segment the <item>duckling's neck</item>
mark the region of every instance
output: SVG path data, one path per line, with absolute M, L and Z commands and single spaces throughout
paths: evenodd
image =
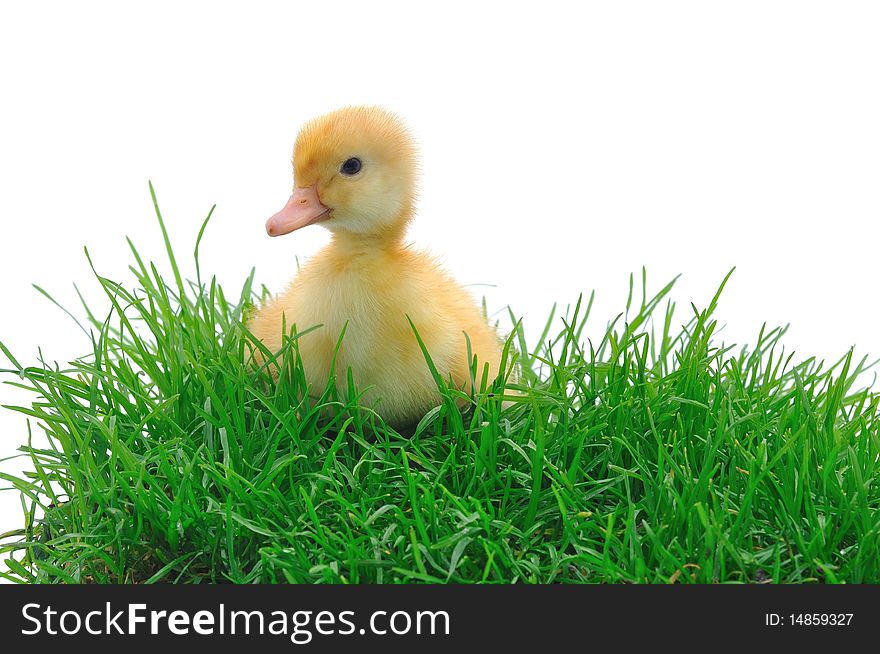
M 377 254 L 397 250 L 403 246 L 405 234 L 413 213 L 412 207 L 408 206 L 400 214 L 390 221 L 380 230 L 369 233 L 357 233 L 344 230 L 333 230 L 332 235 L 331 246 L 333 250 L 342 255 L 353 256 L 365 254 Z
M 392 232 L 384 232 L 380 234 L 362 234 L 339 230 L 332 233 L 331 247 L 336 253 L 348 257 L 355 257 L 365 255 L 373 255 L 398 249 L 402 246 L 403 238 L 403 230 Z

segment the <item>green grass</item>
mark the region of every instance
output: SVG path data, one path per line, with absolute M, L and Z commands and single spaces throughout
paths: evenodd
M 330 583 L 470 582 L 880 582 L 880 462 L 880 394 L 855 387 L 866 365 L 848 354 L 830 368 L 812 359 L 797 363 L 779 344 L 785 329 L 763 329 L 752 347 L 734 350 L 716 344 L 715 296 L 703 311 L 690 306 L 684 320 L 674 317 L 669 284 L 654 295 L 631 290 L 624 313 L 595 341 L 583 336 L 592 301 L 577 301 L 558 334 L 543 333 L 531 347 L 519 326 L 514 328 L 507 348 L 518 382 L 508 380 L 507 407 L 502 379 L 471 398 L 464 414 L 455 408 L 459 392 L 442 384 L 445 400 L 410 433 L 400 434 L 358 403 L 357 394 L 340 395 L 332 379 L 309 400 L 293 337 L 278 356 L 286 371 L 277 384 L 250 363 L 242 314 L 254 298 L 252 276 L 233 297 L 200 274 L 196 242 L 196 282 L 184 282 L 160 218 L 172 274 L 169 282 L 132 247 L 134 290 L 95 273 L 113 309 L 104 319 L 84 310 L 92 351 L 67 365 L 21 366 L 7 349 L 6 381 L 33 391 L 31 407 L 6 407 L 29 417 L 21 451 L 31 470 L 21 477 L 1 475 L 22 498 L 24 527 L 1 537 L 6 578 L 26 582 L 279 582 Z M 31 424 L 46 433 L 31 439 Z

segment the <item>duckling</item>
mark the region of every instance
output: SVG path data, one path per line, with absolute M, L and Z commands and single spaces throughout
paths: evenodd
M 432 256 L 405 243 L 406 228 L 414 217 L 417 180 L 417 148 L 407 128 L 395 114 L 378 107 L 357 106 L 340 109 L 309 121 L 297 135 L 293 155 L 294 190 L 285 207 L 266 221 L 267 234 L 278 237 L 316 223 L 331 231 L 331 243 L 305 263 L 287 289 L 263 305 L 248 322 L 249 330 L 273 352 L 281 348 L 284 330 L 295 326 L 298 332 L 320 325 L 297 340 L 307 382 L 318 390 L 326 384 L 335 353 L 338 386 L 345 392 L 349 367 L 357 388 L 365 391 L 361 399 L 391 425 L 411 425 L 440 402 L 439 391 L 413 331 L 415 327 L 441 377 L 468 391 L 471 387 L 471 376 L 466 335 L 478 364 L 477 385 L 487 364 L 490 381 L 498 375 L 501 361 L 501 341 L 468 292 L 449 275 Z

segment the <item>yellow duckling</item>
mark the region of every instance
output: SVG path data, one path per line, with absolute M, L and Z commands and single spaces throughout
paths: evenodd
M 438 390 L 407 317 L 412 320 L 440 375 L 461 388 L 469 388 L 471 377 L 465 333 L 478 360 L 477 384 L 487 363 L 490 381 L 499 373 L 501 350 L 499 338 L 469 294 L 426 253 L 412 250 L 403 242 L 405 231 L 414 214 L 417 174 L 416 145 L 398 117 L 377 107 L 346 107 L 307 122 L 296 139 L 293 156 L 294 192 L 284 208 L 269 219 L 265 226 L 269 236 L 280 236 L 318 222 L 332 232 L 332 242 L 304 265 L 287 290 L 264 305 L 249 322 L 248 329 L 274 353 L 281 348 L 284 327 L 301 332 L 318 324 L 322 327 L 301 336 L 298 345 L 307 380 L 314 390 L 325 386 L 342 329 L 346 330 L 336 357 L 337 384 L 345 391 L 349 367 L 357 387 L 364 390 L 364 402 L 391 424 L 412 424 L 440 402 Z

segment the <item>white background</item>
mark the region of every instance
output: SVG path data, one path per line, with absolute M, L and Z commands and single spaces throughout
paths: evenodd
M 419 217 L 411 232 L 412 241 L 441 255 L 457 278 L 488 297 L 491 312 L 511 305 L 534 334 L 553 302 L 572 303 L 579 292 L 596 289 L 598 297 L 589 335 L 595 336 L 624 305 L 630 272 L 646 265 L 655 288 L 684 272 L 675 296 L 683 313 L 691 300 L 704 307 L 729 267 L 738 266 L 718 311 L 728 343 L 753 339 L 762 322 L 793 325 L 785 342 L 801 354 L 835 359 L 854 344 L 858 353 L 880 355 L 876 283 L 880 204 L 880 6 L 872 2 L 796 2 L 434 3 L 334 2 L 289 3 L 27 3 L 0 9 L 0 338 L 23 362 L 34 363 L 39 346 L 50 362 L 84 354 L 88 342 L 69 319 L 30 288 L 36 282 L 72 309 L 78 306 L 72 282 L 97 299 L 82 250 L 87 245 L 102 275 L 125 279 L 128 234 L 150 258 L 163 254 L 146 184 L 152 178 L 176 246 L 184 258 L 210 205 L 219 205 L 203 244 L 203 267 L 236 291 L 254 264 L 258 280 L 277 291 L 294 272 L 294 256 L 307 257 L 329 238 L 318 226 L 275 240 L 264 235 L 264 219 L 283 205 L 291 189 L 290 152 L 299 125 L 312 116 L 345 104 L 378 103 L 405 117 L 421 144 L 424 165 Z M 26 436 L 24 418 L 0 409 L 0 457 L 12 455 Z M 0 492 L 0 533 L 22 524 L 16 493 Z M 1 403 L 28 403 L 28 395 L 3 385 Z

